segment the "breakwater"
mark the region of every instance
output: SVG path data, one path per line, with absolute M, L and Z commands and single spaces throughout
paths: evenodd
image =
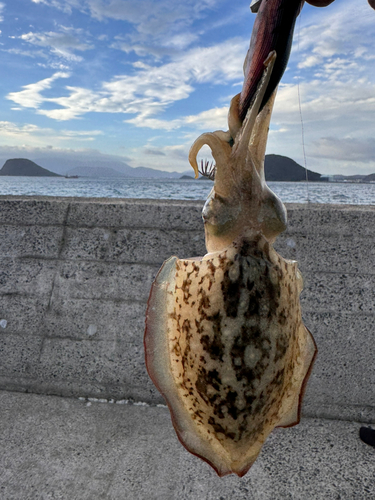
M 0 389 L 66 396 L 127 399 L 155 404 L 164 402 L 147 376 L 143 354 L 143 334 L 146 303 L 151 283 L 163 261 L 170 256 L 188 257 L 205 254 L 204 237 L 201 213 L 203 202 L 198 201 L 64 198 L 2 196 L 0 204 Z M 283 257 L 298 260 L 305 284 L 301 297 L 304 321 L 316 339 L 319 353 L 307 390 L 303 412 L 305 416 L 367 421 L 375 419 L 375 344 L 373 340 L 375 329 L 375 207 L 365 206 L 288 204 L 289 229 L 277 239 L 276 248 Z

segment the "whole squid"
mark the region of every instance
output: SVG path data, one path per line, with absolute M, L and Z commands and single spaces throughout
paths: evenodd
M 299 423 L 303 393 L 317 352 L 313 337 L 302 322 L 299 296 L 304 285 L 296 262 L 284 259 L 272 248 L 276 237 L 286 228 L 287 217 L 284 205 L 265 183 L 264 160 L 270 120 L 278 84 L 287 64 L 295 21 L 303 3 L 299 0 L 262 0 L 245 64 L 245 80 L 242 92 L 232 99 L 228 117 L 228 130 L 205 133 L 194 142 L 189 153 L 189 160 L 197 177 L 199 171 L 196 156 L 205 143 L 210 147 L 216 164 L 214 186 L 203 208 L 207 254 L 202 257 L 180 259 L 173 256 L 164 263 L 152 285 L 146 315 L 145 348 L 146 364 L 150 377 L 167 402 L 177 436 L 187 449 L 210 464 L 221 477 L 232 472 L 242 477 L 255 461 L 266 439 L 275 427 L 287 427 Z

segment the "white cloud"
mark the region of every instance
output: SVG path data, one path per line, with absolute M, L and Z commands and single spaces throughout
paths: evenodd
M 166 156 L 166 153 L 161 150 L 163 149 L 160 148 L 148 146 L 147 145 L 144 149 L 144 154 L 152 156 Z
M 187 166 L 187 168 L 191 168 L 187 161 L 188 157 L 188 153 L 190 148 L 190 144 L 180 144 L 178 145 L 166 146 L 162 149 L 166 152 L 166 155 L 173 159 L 180 160 L 182 160 Z
M 367 78 L 357 80 L 349 78 L 340 81 L 328 78 L 324 81 L 320 80 L 305 81 L 300 84 L 301 103 L 304 122 L 315 122 L 317 128 L 325 122 L 331 122 L 331 127 L 337 120 L 341 120 L 348 128 L 350 119 L 367 124 L 374 120 L 375 112 L 375 85 Z M 299 116 L 298 89 L 297 85 L 290 84 L 280 87 L 276 100 L 272 121 L 279 123 L 294 123 Z
M 69 66 L 58 61 L 54 62 L 50 62 L 47 64 L 39 62 L 36 65 L 42 68 L 51 69 L 51 68 L 56 70 L 63 71 L 69 71 Z
M 152 55 L 158 58 L 167 55 L 171 55 L 190 46 L 198 37 L 197 33 L 188 30 L 194 21 L 200 18 L 212 9 L 217 9 L 217 3 L 223 0 L 185 0 L 181 3 L 174 0 L 82 0 L 32 0 L 36 3 L 41 3 L 69 13 L 76 9 L 98 21 L 116 20 L 130 23 L 135 29 L 112 46 L 127 52 L 132 51 L 141 56 Z
M 60 10 L 67 13 L 71 13 L 72 11 L 72 7 L 79 8 L 80 4 L 80 0 L 67 0 L 63 2 L 59 0 L 30 0 L 34 3 L 38 4 L 42 4 L 59 9 Z
M 64 129 L 57 131 L 51 128 L 42 127 L 32 124 L 19 124 L 7 121 L 0 121 L 0 143 L 2 142 L 9 146 L 13 145 L 19 147 L 17 146 L 28 144 L 32 147 L 39 146 L 43 146 L 48 142 L 55 145 L 67 143 L 67 142 L 71 143 L 73 137 L 76 142 L 92 142 L 98 135 L 102 135 L 102 132 L 98 130 L 85 131 L 69 130 Z
M 5 4 L 2 2 L 0 2 L 0 22 L 3 22 L 4 18 L 3 15 L 2 15 L 5 8 Z M 1 34 L 1 30 L 0 32 Z
M 188 161 L 188 155 L 190 147 L 190 141 L 185 143 L 166 146 L 156 147 L 147 144 L 142 150 L 134 149 L 133 152 L 138 159 L 138 163 L 143 163 L 145 158 L 146 163 L 150 163 L 150 156 L 152 156 L 152 162 L 155 168 L 163 168 L 167 165 L 173 166 L 172 170 L 177 170 L 182 167 L 186 170 L 190 168 Z
M 81 30 L 75 30 L 61 26 L 60 32 L 55 32 L 35 33 L 31 32 L 21 35 L 19 38 L 24 41 L 36 46 L 45 47 L 51 50 L 52 53 L 60 57 L 73 61 L 81 61 L 83 58 L 74 54 L 75 51 L 85 51 L 93 48 L 93 46 L 80 41 L 77 35 L 81 35 Z
M 17 136 L 21 135 L 24 136 L 28 136 L 36 131 L 40 130 L 38 127 L 32 124 L 28 124 L 19 126 L 14 123 L 6 121 L 0 121 L 0 131 L 2 136 Z
M 302 123 L 299 110 L 297 85 L 284 85 L 279 89 L 271 124 L 276 129 L 270 136 L 268 152 L 282 154 L 291 157 L 302 164 L 303 160 L 302 141 L 302 125 L 304 130 L 304 140 L 307 154 L 311 163 L 307 168 L 316 169 L 322 173 L 337 173 L 338 165 L 331 160 L 351 160 L 361 162 L 367 157 L 368 162 L 372 162 L 372 169 L 375 169 L 375 150 L 371 148 L 375 113 L 375 86 L 368 78 L 358 79 L 344 78 L 340 80 L 331 79 L 328 75 L 325 80 L 304 81 L 300 84 Z M 281 132 L 287 127 L 288 133 Z M 333 134 L 337 139 L 332 139 Z M 352 169 L 353 165 L 347 167 Z
M 213 108 L 194 115 L 187 115 L 187 116 L 172 120 L 164 120 L 153 118 L 140 114 L 135 119 L 126 120 L 126 123 L 130 123 L 138 127 L 143 127 L 158 130 L 165 130 L 169 131 L 181 128 L 186 126 L 194 128 L 196 130 L 215 130 L 220 129 L 227 130 L 228 126 L 227 123 L 228 107 L 224 107 L 220 108 Z
M 6 52 L 12 54 L 19 55 L 32 58 L 47 58 L 47 55 L 41 50 L 25 50 L 17 48 L 12 48 L 10 49 L 2 49 Z
M 229 108 L 228 106 L 220 108 L 215 108 L 204 111 L 196 115 L 189 115 L 184 118 L 184 122 L 188 125 L 194 125 L 196 128 L 204 130 L 228 130 L 228 114 Z
M 232 39 L 212 47 L 192 49 L 169 63 L 156 66 L 137 65 L 133 74 L 118 76 L 108 82 L 104 82 L 99 90 L 94 90 L 77 87 L 67 87 L 68 96 L 48 98 L 43 96 L 43 90 L 51 88 L 53 81 L 61 77 L 70 76 L 65 73 L 58 72 L 50 78 L 24 87 L 22 91 L 9 93 L 7 97 L 20 106 L 37 108 L 39 113 L 56 120 L 67 120 L 79 117 L 88 112 L 124 113 L 137 115 L 129 121 L 137 126 L 145 126 L 151 128 L 162 128 L 171 130 L 180 124 L 172 121 L 168 123 L 155 117 L 173 103 L 187 98 L 194 90 L 194 84 L 205 83 L 229 82 L 240 77 L 245 43 L 237 39 Z M 57 109 L 50 109 L 53 102 L 57 105 Z M 48 103 L 48 109 L 43 108 L 43 103 Z
M 42 96 L 41 91 L 51 88 L 54 81 L 59 78 L 67 78 L 71 75 L 69 73 L 57 72 L 51 77 L 40 81 L 35 83 L 24 86 L 22 91 L 9 93 L 6 97 L 7 99 L 11 100 L 22 107 L 34 108 L 36 109 L 47 100 L 47 99 Z
M 64 129 L 60 131 L 60 133 L 63 138 L 69 138 L 73 137 L 75 138 L 79 138 L 83 140 L 92 140 L 96 136 L 103 135 L 103 131 L 99 130 L 92 130 L 88 131 L 80 130 L 66 130 Z
M 133 52 L 140 57 L 148 57 L 152 56 L 157 59 L 160 59 L 166 56 L 172 57 L 179 54 L 183 50 L 193 43 L 199 36 L 188 33 L 177 37 L 163 37 L 160 41 L 152 40 L 147 40 L 141 43 L 139 42 L 135 43 L 132 41 L 117 37 L 116 41 L 110 47 L 122 51 L 128 54 Z
M 349 138 L 325 137 L 314 142 L 310 151 L 310 155 L 319 158 L 339 160 L 365 163 L 374 162 L 375 158 L 375 139 L 371 137 L 363 140 L 359 139 Z
M 302 62 L 298 63 L 298 68 L 307 68 L 316 66 L 320 64 L 322 60 L 322 57 L 318 55 L 314 54 L 316 55 L 312 55 L 305 58 Z
M 299 44 L 300 57 L 305 59 L 314 55 L 317 59 L 344 56 L 358 52 L 361 48 L 363 53 L 368 53 L 373 54 L 373 38 L 374 12 L 361 0 L 353 0 L 342 2 L 336 2 L 326 9 L 318 9 L 310 10 L 308 20 L 302 11 L 302 18 L 303 27 L 301 27 L 299 39 L 297 34 L 294 42 L 295 46 Z
M 174 130 L 180 128 L 183 122 L 181 119 L 169 120 L 164 120 L 153 118 L 148 117 L 147 115 L 139 114 L 138 116 L 132 119 L 126 120 L 125 119 L 125 123 L 129 123 L 137 127 L 154 129 L 155 130 L 164 130 L 169 131 Z
M 35 3 L 39 3 L 54 7 L 64 11 L 70 11 L 76 9 L 81 11 L 100 21 L 107 19 L 112 19 L 125 21 L 138 25 L 139 32 L 146 32 L 153 33 L 165 30 L 165 27 L 175 25 L 176 29 L 179 20 L 190 24 L 206 10 L 216 7 L 217 0 L 186 0 L 176 4 L 175 0 L 159 0 L 156 2 L 152 0 L 137 0 L 136 2 L 132 0 L 31 0 Z

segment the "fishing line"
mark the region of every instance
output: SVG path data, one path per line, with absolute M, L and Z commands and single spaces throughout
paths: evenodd
M 297 78 L 298 102 L 299 106 L 299 110 L 301 126 L 301 131 L 302 145 L 304 164 L 305 170 L 307 198 L 307 203 L 310 203 L 309 188 L 309 183 L 307 165 L 305 147 L 304 128 L 301 103 L 300 90 L 300 76 L 298 73 Z M 302 12 L 302 8 L 299 15 L 298 24 L 298 38 L 297 36 L 298 43 L 297 48 L 298 46 L 298 60 L 300 60 L 300 31 Z

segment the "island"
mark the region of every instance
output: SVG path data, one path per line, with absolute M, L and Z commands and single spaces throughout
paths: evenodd
M 321 174 L 314 172 L 303 167 L 290 158 L 280 155 L 270 154 L 265 156 L 265 177 L 267 181 L 282 181 L 286 182 L 311 181 L 321 181 Z
M 21 158 L 16 158 L 14 159 L 8 159 L 5 163 L 0 171 L 0 176 L 19 176 L 58 177 L 62 177 L 61 175 L 57 174 L 46 169 L 38 165 L 32 161 L 27 159 Z

